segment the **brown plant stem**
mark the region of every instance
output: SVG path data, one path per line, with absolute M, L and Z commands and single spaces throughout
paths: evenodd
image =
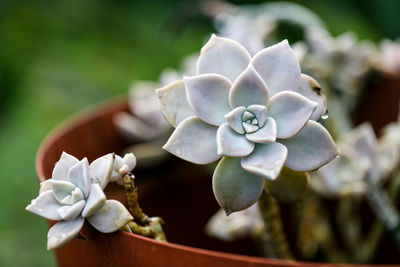
M 280 210 L 277 202 L 269 193 L 264 190 L 258 202 L 261 216 L 263 220 L 264 224 L 263 230 L 258 232 L 258 242 L 261 248 L 264 255 L 269 258 L 275 258 L 289 260 L 294 260 L 293 256 L 291 252 L 284 232 L 280 214 Z
M 162 241 L 167 241 L 162 226 L 165 222 L 159 217 L 150 217 L 145 214 L 141 208 L 138 201 L 138 190 L 134 183 L 134 175 L 130 173 L 124 174 L 124 186 L 126 191 L 128 202 L 128 208 L 132 215 L 139 223 L 132 221 L 128 224 L 130 230 L 134 233 L 148 237 L 151 237 L 157 240 Z

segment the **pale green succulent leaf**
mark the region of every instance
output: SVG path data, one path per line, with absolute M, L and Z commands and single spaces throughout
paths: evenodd
M 242 116 L 246 109 L 245 107 L 237 107 L 228 113 L 224 116 L 230 127 L 238 133 L 240 134 L 244 134 L 245 132 L 242 125 Z
M 257 53 L 252 59 L 252 63 L 255 69 L 263 79 L 268 87 L 270 97 L 281 91 L 288 90 L 292 91 L 297 89 L 299 84 L 301 71 L 298 61 L 287 40 L 283 40 L 283 41 L 275 45 L 266 48 Z
M 68 172 L 71 167 L 79 162 L 80 161 L 71 155 L 65 152 L 63 152 L 59 160 L 56 164 L 53 170 L 52 175 L 52 179 L 55 180 L 64 180 L 68 181 Z
M 260 196 L 262 192 L 264 184 L 264 178 L 246 171 L 241 167 L 240 158 L 223 157 L 215 169 L 213 177 L 213 189 L 215 197 L 219 204 L 229 216 L 230 213 L 246 209 L 256 202 Z
M 309 171 L 317 169 L 326 164 L 337 156 L 337 151 L 335 143 L 327 130 L 317 122 L 310 120 L 303 129 L 294 136 L 288 139 L 282 139 L 278 141 L 288 148 L 288 157 L 286 162 L 286 166 L 297 171 Z
M 276 143 L 262 144 L 257 144 L 254 149 L 253 153 L 246 157 L 243 157 L 241 161 L 241 166 L 247 171 L 266 178 L 270 180 L 274 180 L 279 174 L 286 161 L 288 152 L 285 146 L 279 143 L 275 142 Z
M 239 157 L 249 155 L 253 151 L 254 147 L 254 143 L 246 139 L 245 136 L 237 133 L 230 127 L 228 123 L 224 123 L 218 128 L 217 135 L 217 145 L 218 151 L 217 151 L 219 155 L 234 157 Z
M 251 57 L 247 50 L 237 42 L 230 39 L 218 37 L 213 34 L 208 42 L 203 47 L 197 62 L 197 68 L 198 74 L 210 73 L 214 73 L 222 75 L 233 82 L 247 67 L 251 59 Z
M 156 90 L 161 105 L 161 109 L 165 118 L 173 127 L 177 127 L 177 125 L 185 119 L 189 117 L 195 115 L 187 100 L 186 95 L 186 91 L 185 86 L 183 80 L 179 80 L 164 87 Z
M 185 77 L 184 81 L 186 89 L 186 93 L 189 104 L 197 116 L 204 121 L 212 125 L 218 126 L 225 122 L 224 115 L 231 111 L 228 100 L 230 87 L 231 87 L 231 82 L 223 76 L 216 74 L 203 74 L 191 77 Z
M 321 92 L 321 88 L 318 82 L 313 78 L 305 74 L 301 74 L 301 77 L 299 86 L 296 92 L 317 103 L 319 103 L 318 104 L 316 108 L 312 114 L 310 118 L 311 119 L 316 121 L 320 119 L 322 115 L 326 113 L 327 111 L 327 104 L 326 97 Z
M 277 126 L 277 138 L 288 138 L 295 135 L 297 133 L 303 128 L 309 119 L 311 115 L 317 106 L 317 103 L 307 99 L 307 98 L 297 93 L 293 92 L 285 91 L 287 92 L 281 92 L 272 97 L 268 109 L 268 116 L 272 117 L 275 121 Z
M 87 198 L 89 194 L 91 180 L 90 175 L 89 168 L 89 164 L 87 158 L 84 158 L 76 164 L 70 168 L 69 172 L 68 173 L 69 181 L 74 184 L 81 189 L 83 194 L 84 194 L 85 198 Z
M 96 183 L 92 183 L 91 186 L 90 193 L 85 206 L 82 212 L 82 217 L 88 217 L 92 215 L 103 206 L 106 200 L 106 197 L 100 185 Z
M 61 206 L 58 202 L 54 196 L 52 191 L 48 190 L 39 195 L 37 198 L 32 200 L 30 205 L 27 206 L 26 209 L 28 211 L 50 220 L 60 220 L 62 219 L 58 212 L 57 211 Z
M 166 144 L 163 147 L 164 149 L 178 157 L 190 162 L 198 164 L 207 164 L 215 161 L 222 157 L 217 152 L 217 145 L 216 136 L 218 128 L 212 125 L 206 123 L 194 116 L 192 116 L 181 122 L 170 137 Z
M 269 100 L 267 86 L 263 80 L 258 73 L 257 73 L 252 65 L 249 65 L 247 69 L 235 80 L 229 93 L 229 102 L 231 107 L 234 108 L 241 106 L 260 105 L 266 106 Z
M 76 189 L 76 185 L 70 182 L 62 180 L 57 180 L 49 179 L 49 180 L 51 183 L 52 190 L 53 194 L 57 201 L 61 204 L 63 204 L 63 200 L 68 196 Z
M 133 218 L 125 206 L 118 201 L 114 200 L 106 200 L 106 201 L 102 208 L 98 210 L 95 214 L 87 218 L 90 224 L 94 227 L 99 231 L 105 233 L 109 233 L 114 232 L 118 230 L 129 222 L 133 220 Z
M 84 222 L 84 218 L 80 217 L 79 217 L 74 220 L 70 221 L 62 221 L 58 222 L 53 226 L 50 229 L 47 236 L 48 241 L 47 242 L 47 249 L 49 250 L 53 250 L 58 248 L 62 246 L 72 240 L 80 231 L 82 227 Z
M 102 189 L 103 188 L 104 189 L 108 183 L 110 179 L 111 174 L 113 170 L 113 165 L 114 159 L 115 157 L 113 153 L 108 154 L 98 158 L 91 163 L 89 167 L 91 179 L 92 184 L 94 182 L 100 183 Z
M 255 132 L 248 134 L 245 135 L 247 139 L 253 142 L 258 143 L 268 143 L 275 142 L 277 134 L 277 126 L 274 119 L 270 117 L 266 118 L 266 122 L 263 127 L 259 129 Z
M 63 220 L 68 221 L 75 220 L 81 213 L 85 205 L 85 200 L 81 200 L 76 203 L 72 205 L 65 205 L 59 208 L 57 211 L 60 215 L 62 219 Z

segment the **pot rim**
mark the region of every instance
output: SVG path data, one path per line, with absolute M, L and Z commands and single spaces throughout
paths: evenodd
M 91 106 L 75 113 L 60 123 L 45 136 L 38 149 L 36 156 L 35 166 L 39 182 L 42 182 L 46 180 L 44 173 L 43 163 L 45 156 L 48 151 L 54 144 L 58 140 L 75 128 L 79 127 L 96 118 L 98 118 L 110 113 L 112 111 L 121 106 L 127 106 L 127 99 L 125 94 L 121 96 L 118 96 Z M 366 266 L 399 266 L 390 264 L 378 265 L 366 265 L 342 263 L 312 262 L 266 258 L 215 251 L 207 249 L 194 247 L 168 242 L 162 242 L 146 237 L 131 233 L 120 231 L 121 234 L 128 238 L 138 239 L 143 242 L 147 242 L 155 246 L 163 246 L 170 249 L 175 249 L 206 256 L 209 256 L 222 259 L 228 259 L 240 262 L 250 262 L 256 264 L 267 264 L 286 267 L 295 266 L 318 266 L 322 267 L 337 266 L 349 267 Z

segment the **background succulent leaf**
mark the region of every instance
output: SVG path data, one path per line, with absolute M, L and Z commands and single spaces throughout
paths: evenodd
M 298 172 L 290 169 L 286 167 L 284 167 L 281 172 L 277 179 L 273 180 L 265 180 L 265 186 L 270 193 L 278 200 L 281 202 L 290 203 L 294 202 L 302 198 L 308 186 L 308 180 L 309 180 L 307 172 Z
M 217 143 L 216 141 L 217 127 L 208 124 L 193 115 L 180 123 L 171 136 L 163 148 L 176 156 L 188 161 L 198 164 L 207 164 L 217 160 L 222 157 L 217 154 Z
M 264 182 L 264 178 L 246 171 L 241 167 L 240 158 L 223 157 L 215 169 L 213 177 L 213 188 L 214 194 L 220 206 L 224 209 L 227 214 L 246 209 L 256 202 L 262 193 Z
M 185 119 L 191 116 L 195 115 L 187 100 L 185 86 L 183 80 L 179 80 L 168 85 L 162 88 L 155 90 L 159 98 L 163 114 L 166 119 L 173 127 L 177 127 L 177 125 Z

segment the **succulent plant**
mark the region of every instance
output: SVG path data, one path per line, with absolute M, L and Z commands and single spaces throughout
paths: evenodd
M 351 195 L 364 194 L 368 187 L 368 183 L 377 184 L 382 184 L 388 176 L 395 168 L 399 161 L 399 152 L 400 146 L 398 134 L 400 128 L 397 123 L 389 126 L 385 129 L 385 133 L 378 141 L 372 127 L 369 123 L 365 123 L 352 130 L 338 146 L 339 148 L 340 156 L 318 170 L 314 172 L 310 172 L 310 184 L 315 191 L 323 195 L 330 197 L 337 197 L 347 195 Z M 393 138 L 397 138 L 397 143 Z
M 318 83 L 310 77 L 301 73 L 297 59 L 286 40 L 260 51 L 253 57 L 236 41 L 213 35 L 202 49 L 197 64 L 198 75 L 192 77 L 188 77 L 157 90 L 165 117 L 176 129 L 163 148 L 182 159 L 198 164 L 207 164 L 221 159 L 213 174 L 213 190 L 219 204 L 229 213 L 247 208 L 256 202 L 262 192 L 265 178 L 271 180 L 276 179 L 284 165 L 296 171 L 308 171 L 316 169 L 333 159 L 336 155 L 336 147 L 327 130 L 314 120 L 319 119 L 326 109 L 325 97 L 321 95 Z
M 135 166 L 136 160 L 133 154 L 128 154 L 122 159 L 117 156 L 116 159 L 114 154 L 108 154 L 97 159 L 89 165 L 87 158 L 85 158 L 80 161 L 76 158 L 64 152 L 63 152 L 52 173 L 52 178 L 47 180 L 41 184 L 38 198 L 32 200 L 31 204 L 26 207 L 27 210 L 49 220 L 60 221 L 50 228 L 48 234 L 47 249 L 52 250 L 58 248 L 73 239 L 80 231 L 84 223 L 85 219 L 95 228 L 99 231 L 105 233 L 113 232 L 118 230 L 133 219 L 128 210 L 119 202 L 115 200 L 107 200 L 103 190 L 111 179 L 118 179 L 115 171 L 131 171 Z
M 395 41 L 389 40 L 384 40 L 380 43 L 379 50 L 379 55 L 375 63 L 377 68 L 378 69 L 383 72 L 390 75 L 395 76 L 400 76 L 400 42 L 399 40 Z

